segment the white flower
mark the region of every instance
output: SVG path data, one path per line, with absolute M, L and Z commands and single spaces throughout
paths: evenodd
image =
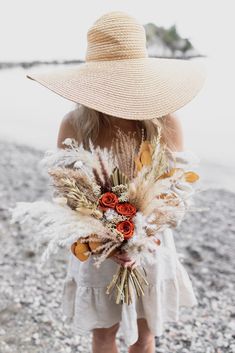
M 107 220 L 110 221 L 111 221 L 115 218 L 119 216 L 117 212 L 116 211 L 112 209 L 107 209 L 109 210 L 105 211 L 104 215 Z
M 64 145 L 71 145 L 72 143 L 72 139 L 70 138 L 66 138 L 63 142 Z
M 74 167 L 78 169 L 82 167 L 83 166 L 83 162 L 80 160 L 78 160 L 74 165 Z

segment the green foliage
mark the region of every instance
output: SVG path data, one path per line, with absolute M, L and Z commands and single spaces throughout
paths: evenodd
M 146 34 L 147 44 L 153 42 L 156 37 L 157 37 L 169 48 L 173 51 L 178 50 L 182 51 L 184 54 L 188 49 L 193 49 L 193 45 L 192 44 L 188 38 L 182 38 L 178 32 L 176 26 L 177 25 L 172 25 L 171 27 L 167 29 L 163 27 L 157 26 L 153 23 L 149 23 L 143 27 L 145 27 Z

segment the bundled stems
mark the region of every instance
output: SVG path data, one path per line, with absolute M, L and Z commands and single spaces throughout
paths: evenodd
M 139 297 L 144 294 L 144 285 L 148 286 L 149 284 L 145 276 L 142 275 L 140 271 L 136 268 L 133 269 L 128 267 L 123 267 L 121 264 L 118 268 L 116 273 L 106 289 L 106 294 L 115 294 L 115 300 L 116 304 L 125 303 L 129 305 L 133 302 L 133 293 L 136 292 L 138 298 Z

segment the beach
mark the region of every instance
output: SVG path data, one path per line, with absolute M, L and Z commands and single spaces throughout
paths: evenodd
M 63 283 L 66 273 L 68 253 L 62 251 L 56 255 L 46 267 L 39 269 L 38 264 L 41 252 L 45 245 L 39 246 L 36 236 L 26 231 L 18 224 L 10 224 L 10 213 L 9 208 L 13 207 L 17 201 L 35 201 L 41 199 L 50 199 L 51 191 L 47 174 L 39 168 L 38 164 L 45 151 L 20 144 L 5 142 L 0 142 L 1 161 L 0 188 L 1 203 L 0 210 L 1 225 L 0 232 L 1 247 L 0 260 L 1 267 L 0 280 L 0 353 L 68 353 L 79 352 L 86 353 L 90 352 L 91 337 L 80 336 L 73 333 L 69 324 L 62 315 L 61 303 Z M 197 306 L 192 309 L 182 308 L 179 322 L 166 324 L 163 337 L 156 338 L 156 352 L 173 353 L 230 353 L 235 352 L 234 335 L 235 326 L 234 301 L 234 251 L 232 247 L 235 231 L 234 221 L 235 199 L 233 193 L 222 189 L 207 189 L 197 195 L 195 201 L 197 206 L 209 209 L 196 213 L 189 213 L 175 234 L 175 243 L 182 262 L 190 275 L 198 302 Z M 117 342 L 121 353 L 128 352 L 119 334 Z

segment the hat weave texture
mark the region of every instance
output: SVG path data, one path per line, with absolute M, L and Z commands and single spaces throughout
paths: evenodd
M 111 15 L 107 14 L 98 19 L 88 32 L 87 37 L 88 43 L 86 57 L 86 61 L 132 59 L 148 57 L 146 46 L 146 39 L 144 27 L 138 23 L 135 19 L 129 16 L 125 16 L 122 12 L 115 12 Z

